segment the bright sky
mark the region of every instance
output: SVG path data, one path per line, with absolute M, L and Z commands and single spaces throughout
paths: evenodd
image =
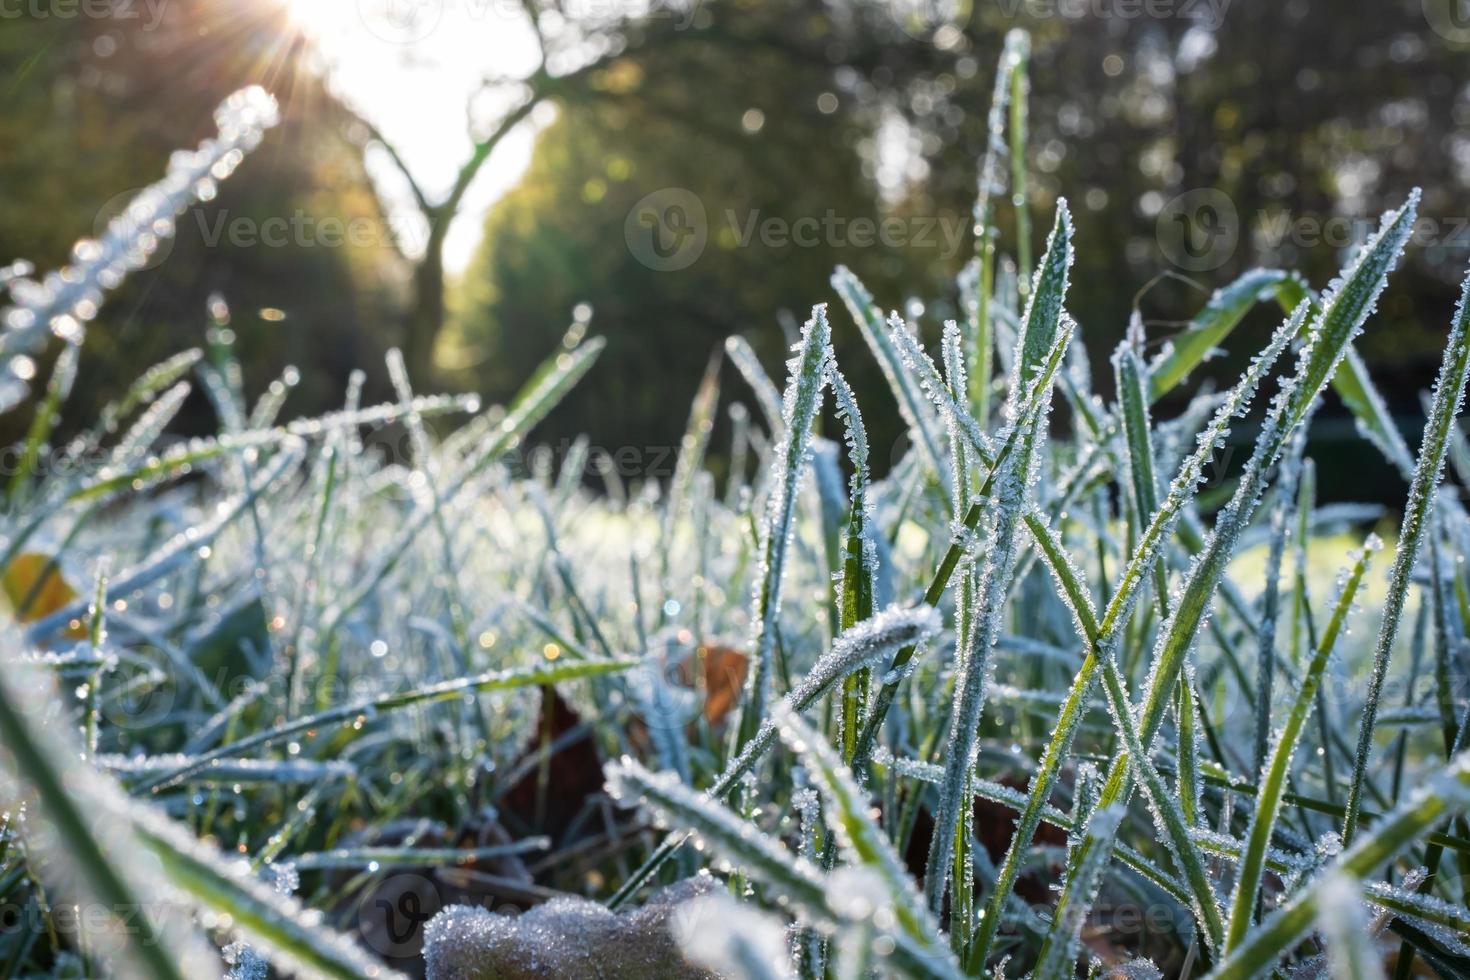
M 328 65 L 333 89 L 362 115 L 371 120 L 396 147 L 431 200 L 446 193 L 471 147 L 466 106 L 487 73 L 498 78 L 524 78 L 537 64 L 535 42 L 518 0 L 290 0 L 294 16 L 316 41 Z M 445 243 L 446 266 L 453 273 L 466 267 L 479 240 L 483 216 L 490 205 L 516 183 L 529 163 L 534 127 L 524 125 L 505 139 L 482 169 Z M 368 167 L 394 212 L 391 216 L 409 254 L 416 253 L 423 234 L 405 184 L 381 151 L 369 154 Z M 476 108 L 478 119 L 493 118 L 499 108 L 486 102 Z

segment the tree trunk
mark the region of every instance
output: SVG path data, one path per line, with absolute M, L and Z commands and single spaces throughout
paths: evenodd
M 446 288 L 443 259 L 444 237 L 442 222 L 431 219 L 431 229 L 424 256 L 413 271 L 411 304 L 401 343 L 403 354 L 415 387 L 423 391 L 431 387 L 436 379 L 433 360 L 436 343 L 444 324 L 446 309 Z

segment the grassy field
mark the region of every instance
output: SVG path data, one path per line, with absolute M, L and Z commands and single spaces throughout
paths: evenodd
M 1470 476 L 1458 415 L 1470 359 L 1465 306 L 1445 311 L 1446 353 L 1417 456 L 1406 449 L 1353 348 L 1411 235 L 1416 191 L 1322 291 L 1283 270 L 1255 270 L 1217 292 L 1189 325 L 1158 345 L 1136 324 L 1107 364 L 1090 364 L 1066 302 L 1074 226 L 1062 200 L 1034 269 L 996 236 L 1009 157 L 1022 157 L 1027 38 L 1014 33 L 996 75 L 993 145 L 980 165 L 976 258 L 955 286 L 967 314 L 935 346 L 842 268 L 775 379 L 738 338 L 725 351 L 757 397 L 738 408 L 709 375 L 696 398 L 669 482 L 610 481 L 585 441 L 556 459 L 533 451 L 536 424 L 595 363 L 603 344 L 580 321 L 508 406 L 416 393 L 396 353 L 387 364 L 397 398 L 364 406 L 355 380 L 337 414 L 282 420 L 291 374 L 247 399 L 223 299 L 211 304 L 201 346 L 159 366 L 70 442 L 53 439 L 92 315 L 205 184 L 228 176 L 276 117 L 267 94 L 241 92 L 219 110 L 220 135 L 187 155 L 63 271 L 34 282 L 12 267 L 2 346 L 10 409 L 35 413 L 6 487 L 4 587 L 12 614 L 0 671 L 0 976 L 468 977 L 1263 976 L 1470 973 L 1470 760 L 1466 748 L 1467 516 L 1452 485 Z M 1363 458 L 1403 476 L 1403 512 L 1318 503 L 1305 434 L 1324 399 L 1344 402 L 1365 434 Z M 913 447 L 880 479 L 831 337 L 858 333 L 885 372 Z M 1279 305 L 1282 325 L 1237 384 L 1189 394 L 1190 374 L 1258 304 Z M 1248 461 L 1226 485 L 1200 486 L 1233 424 L 1261 421 Z M 171 442 L 168 425 L 197 387 L 219 418 L 215 436 Z M 728 477 L 716 480 L 705 459 L 715 417 L 736 419 Z

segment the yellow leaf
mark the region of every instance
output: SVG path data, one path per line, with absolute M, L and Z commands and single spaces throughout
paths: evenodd
M 35 621 L 66 607 L 76 600 L 78 594 L 63 577 L 59 568 L 50 556 L 39 553 L 23 553 L 15 558 L 0 577 L 0 584 L 18 621 L 23 623 Z M 62 632 L 68 637 L 77 639 L 85 638 L 87 632 L 83 624 L 77 623 Z

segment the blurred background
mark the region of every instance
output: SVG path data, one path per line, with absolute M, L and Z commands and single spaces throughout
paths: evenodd
M 463 390 L 506 399 L 578 320 L 610 341 L 602 361 L 537 433 L 555 449 L 580 432 L 645 476 L 666 477 L 700 377 L 727 335 L 747 336 L 777 380 L 789 335 L 817 302 L 836 302 L 827 278 L 838 263 L 854 268 L 884 306 L 908 311 L 931 341 L 957 306 L 956 275 L 973 254 L 970 218 L 996 59 L 1007 28 L 1032 31 L 1027 246 L 1039 254 L 1060 194 L 1076 214 L 1078 255 L 1068 304 L 1099 367 L 1138 306 L 1153 343 L 1162 343 L 1220 287 L 1254 264 L 1298 268 L 1320 289 L 1387 208 L 1418 184 L 1426 191 L 1415 242 L 1360 345 L 1412 446 L 1470 248 L 1470 8 L 1458 0 L 822 0 L 218 0 L 0 0 L 0 255 L 52 268 L 165 168 L 170 152 L 212 134 L 211 110 L 231 90 L 257 82 L 280 98 L 284 120 L 216 196 L 181 219 L 177 238 L 110 300 L 91 331 L 68 418 L 82 421 L 153 362 L 202 340 L 212 293 L 228 301 L 249 392 L 258 393 L 290 365 L 300 372 L 287 412 L 319 412 L 340 405 L 350 370 L 366 369 L 369 395 L 388 396 L 382 353 L 402 346 L 420 390 Z M 1388 467 L 1355 465 L 1366 447 L 1331 404 L 1313 430 L 1325 496 L 1402 503 Z M 833 334 L 878 446 L 893 446 L 902 427 L 879 372 L 840 305 Z M 1231 378 L 1280 317 L 1273 306 L 1257 309 L 1210 372 Z M 1003 251 L 1017 251 L 1009 207 L 1000 209 Z M 212 426 L 202 397 L 192 416 L 201 431 Z

